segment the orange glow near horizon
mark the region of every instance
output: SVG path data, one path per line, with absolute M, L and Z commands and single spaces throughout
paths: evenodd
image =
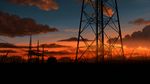
M 59 59 L 63 57 L 68 57 L 72 59 L 75 59 L 76 47 L 76 42 L 57 42 L 55 43 L 61 45 L 66 46 L 70 46 L 72 47 L 68 47 L 52 48 L 45 48 L 45 52 L 55 52 L 51 54 L 46 54 L 45 56 L 45 60 L 49 58 L 47 57 L 57 57 L 55 58 Z M 127 59 L 131 59 L 137 57 L 148 57 L 149 59 L 150 55 L 150 49 L 142 47 L 136 48 L 137 49 L 131 48 L 127 48 L 129 47 L 124 46 L 125 55 Z M 29 49 L 27 48 L 19 49 L 15 48 L 17 49 L 8 48 L 4 49 L 5 48 L 0 48 L 0 50 L 13 50 L 18 52 L 16 53 L 9 53 L 8 56 L 20 56 L 25 59 L 27 59 L 27 54 L 29 53 L 25 52 Z M 1 56 L 3 56 L 7 53 L 0 53 Z M 36 50 L 36 48 L 34 48 L 32 49 Z M 71 54 L 66 54 L 69 53 Z M 40 50 L 42 50 L 41 48 Z M 91 56 L 90 58 L 92 58 Z M 59 53 L 60 52 L 62 53 Z M 57 54 L 54 54 L 55 53 Z

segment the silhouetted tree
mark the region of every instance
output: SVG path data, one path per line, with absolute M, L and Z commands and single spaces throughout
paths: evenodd
M 57 59 L 54 57 L 50 57 L 49 59 L 48 57 L 47 63 L 50 64 L 56 64 L 57 63 Z
M 74 61 L 69 57 L 63 57 L 57 61 L 60 61 L 58 62 L 65 63 L 72 63 Z

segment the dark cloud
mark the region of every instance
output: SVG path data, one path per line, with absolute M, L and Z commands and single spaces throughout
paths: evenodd
M 15 49 L 20 48 L 29 48 L 29 46 L 20 46 L 8 43 L 0 43 L 0 48 L 17 48 Z M 70 46 L 66 46 L 53 43 L 54 44 L 41 44 L 40 47 L 41 49 L 44 45 L 45 48 L 70 48 Z M 32 48 L 37 48 L 37 46 L 32 46 Z
M 125 45 L 129 47 L 136 48 L 141 47 L 150 48 L 150 25 L 149 25 L 145 27 L 144 27 L 142 31 L 138 31 L 134 32 L 130 35 L 126 35 L 123 39 L 124 46 Z M 114 38 L 110 40 L 115 40 L 115 38 Z
M 74 60 L 69 57 L 63 57 L 59 59 L 58 62 L 65 63 L 70 63 L 74 61 Z
M 7 0 L 10 2 L 16 4 L 25 5 L 30 6 L 34 6 L 46 11 L 53 10 L 57 10 L 59 7 L 57 3 L 56 4 L 55 0 Z
M 133 21 L 128 22 L 135 25 L 150 25 L 150 20 L 146 20 L 142 18 L 140 18 Z
M 71 38 L 60 40 L 58 41 L 78 41 L 78 38 L 74 37 L 71 37 Z M 82 40 L 86 41 L 92 41 L 90 40 L 89 40 L 85 38 L 85 39 Z M 82 41 L 81 38 L 80 40 Z
M 45 52 L 45 54 L 56 56 L 54 55 L 69 55 L 74 54 L 74 53 L 66 51 L 48 51 L 50 52 Z
M 9 43 L 0 43 L 0 48 L 17 48 L 17 46 Z
M 16 51 L 12 50 L 0 50 L 0 53 L 18 53 Z
M 60 48 L 67 47 L 71 47 L 69 46 L 59 45 L 54 43 L 52 44 L 44 44 L 40 45 L 40 47 L 44 46 L 46 48 Z
M 30 35 L 30 34 L 34 35 L 44 33 L 52 32 L 59 31 L 55 28 L 50 28 L 50 27 L 46 25 L 38 24 L 32 19 L 28 18 L 20 18 L 20 17 L 15 15 L 11 15 L 7 13 L 0 12 L 0 35 L 5 36 L 11 37 L 22 36 Z

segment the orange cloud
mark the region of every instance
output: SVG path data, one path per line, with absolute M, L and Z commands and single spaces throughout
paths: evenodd
M 5 36 L 11 37 L 22 36 L 30 35 L 30 34 L 34 35 L 44 33 L 52 32 L 59 31 L 55 28 L 50 28 L 50 27 L 46 25 L 38 24 L 32 19 L 28 18 L 20 18 L 20 17 L 15 15 L 11 15 L 7 13 L 0 12 L 0 35 Z
M 126 35 L 123 39 L 124 46 L 125 45 L 128 47 L 135 48 L 142 47 L 146 48 L 150 48 L 150 43 L 149 45 L 150 39 L 150 25 L 149 25 L 145 27 L 144 27 L 142 31 L 136 31 L 134 32 L 130 35 Z M 108 40 L 112 42 L 116 40 L 116 38 L 115 38 Z
M 76 41 L 74 42 L 78 41 L 78 38 L 74 37 L 71 37 L 71 38 L 60 40 L 59 41 L 59 42 L 64 41 L 70 42 L 71 41 Z M 91 40 L 84 38 L 86 39 L 80 39 L 82 42 L 82 40 L 87 41 L 91 41 Z
M 69 48 L 71 46 L 66 46 L 53 43 L 54 44 L 44 44 L 40 45 L 40 47 L 44 46 L 46 48 L 63 48 L 68 47 Z
M 133 21 L 128 22 L 135 25 L 150 25 L 150 20 L 146 20 L 142 18 L 140 18 Z
M 104 5 L 103 9 L 104 11 L 104 15 L 109 16 L 107 17 L 112 17 L 114 13 L 113 9 L 112 8 L 105 5 Z
M 31 6 L 35 6 L 41 9 L 46 11 L 53 10 L 58 10 L 59 6 L 58 5 L 55 1 L 56 0 L 9 0 L 11 3 L 23 5 Z
M 110 7 L 105 4 L 104 3 L 103 9 L 104 15 L 108 17 L 112 17 L 114 13 L 114 10 Z M 93 0 L 85 0 L 85 3 L 95 7 L 95 1 Z M 101 11 L 101 8 L 98 9 Z M 100 3 L 99 6 L 100 7 L 101 7 Z

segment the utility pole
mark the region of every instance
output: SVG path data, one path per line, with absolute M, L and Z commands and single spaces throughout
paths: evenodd
M 44 63 L 44 55 L 45 51 L 44 53 L 45 48 L 44 50 L 44 44 L 42 47 L 42 63 Z
M 40 62 L 40 51 L 39 46 L 40 48 L 39 39 L 37 42 L 37 50 L 38 62 Z

